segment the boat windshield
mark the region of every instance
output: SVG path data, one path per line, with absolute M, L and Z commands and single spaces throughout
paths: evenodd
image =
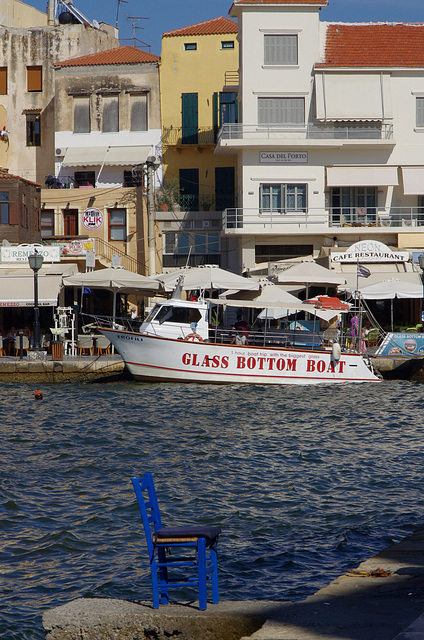
M 169 306 L 162 306 L 162 307 L 155 317 L 155 321 L 156 321 L 160 324 L 167 322 L 182 324 L 189 324 L 191 320 L 190 312 L 194 311 L 193 309 L 177 306 L 179 307 Z
M 155 305 L 148 315 L 145 319 L 144 322 L 151 322 L 155 316 L 158 311 L 160 307 L 160 305 L 159 304 L 155 304 Z

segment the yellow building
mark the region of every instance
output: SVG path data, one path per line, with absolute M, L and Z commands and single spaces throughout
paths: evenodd
M 209 263 L 226 263 L 220 244 L 221 214 L 225 208 L 236 206 L 236 156 L 215 156 L 214 151 L 219 128 L 224 123 L 237 122 L 238 60 L 237 22 L 224 17 L 217 18 L 172 31 L 163 34 L 160 71 L 163 159 L 165 175 L 164 188 L 157 193 L 157 208 L 156 219 L 160 221 L 163 235 L 163 267 Z

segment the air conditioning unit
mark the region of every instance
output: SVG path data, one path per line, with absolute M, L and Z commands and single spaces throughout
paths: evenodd
M 416 220 L 414 219 L 403 219 L 402 222 L 402 226 L 405 227 L 415 227 L 416 225 Z
M 380 225 L 383 227 L 390 227 L 391 225 L 391 220 L 387 218 L 381 218 L 380 221 Z
M 56 148 L 56 153 L 55 151 L 56 156 L 64 156 L 67 150 L 68 149 L 63 147 L 61 148 Z

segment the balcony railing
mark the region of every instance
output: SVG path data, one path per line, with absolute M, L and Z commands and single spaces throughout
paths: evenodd
M 334 228 L 344 229 L 353 228 L 394 228 L 405 231 L 409 229 L 424 226 L 424 207 L 395 207 L 391 208 L 369 207 L 335 207 L 328 209 L 315 209 L 309 208 L 302 210 L 277 209 L 273 210 L 262 209 L 228 208 L 223 212 L 223 229 L 238 229 L 269 230 L 273 229 L 279 232 L 288 227 L 298 230 Z
M 204 194 L 190 194 L 170 196 L 164 193 L 160 193 L 156 195 L 156 210 L 161 211 L 222 211 L 227 208 L 237 205 L 237 197 L 233 194 L 222 194 L 218 195 Z
M 214 145 L 216 142 L 218 132 L 213 127 L 210 126 L 206 127 L 186 127 L 166 128 L 163 130 L 162 143 L 163 147 L 167 147 L 175 145 Z
M 341 125 L 337 124 L 320 124 L 290 125 L 276 124 L 272 125 L 232 123 L 227 123 L 222 126 L 218 136 L 218 143 L 224 140 L 248 140 L 281 139 L 295 139 L 318 140 L 322 139 L 339 140 L 393 140 L 393 125 L 388 123 L 358 124 L 354 123 Z

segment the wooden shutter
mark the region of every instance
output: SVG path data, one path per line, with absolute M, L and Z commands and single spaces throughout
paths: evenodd
M 27 86 L 28 92 L 42 92 L 42 66 L 32 66 L 27 68 Z
M 10 203 L 9 204 L 9 224 L 12 225 L 19 225 L 20 223 L 20 210 L 19 203 L 17 202 L 12 202 Z
M 198 93 L 184 93 L 181 95 L 182 99 L 182 140 L 183 144 L 198 144 Z
M 7 67 L 0 67 L 0 95 L 6 95 L 7 93 Z

